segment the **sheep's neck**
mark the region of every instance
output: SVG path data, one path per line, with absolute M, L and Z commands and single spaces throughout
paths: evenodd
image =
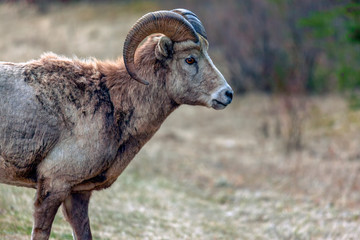
M 117 79 L 109 77 L 107 84 L 109 89 L 111 100 L 114 106 L 114 120 L 119 132 L 119 147 L 115 162 L 106 173 L 107 182 L 97 188 L 100 189 L 112 184 L 138 152 L 141 148 L 154 134 L 160 127 L 169 114 L 179 106 L 169 98 L 165 88 L 165 83 L 164 74 L 159 73 L 156 77 L 152 69 L 148 69 L 148 73 L 142 73 L 151 84 L 147 86 L 143 85 L 130 78 L 124 68 L 118 68 L 118 75 Z
M 115 94 L 122 97 L 117 101 L 113 101 L 115 121 L 117 122 L 122 138 L 126 139 L 128 134 L 133 137 L 138 136 L 146 137 L 149 136 L 149 138 L 155 133 L 166 118 L 177 106 L 168 96 L 163 86 L 157 82 L 153 82 L 148 86 L 142 85 L 134 80 L 129 78 L 128 87 L 123 86 L 112 94 L 111 95 Z

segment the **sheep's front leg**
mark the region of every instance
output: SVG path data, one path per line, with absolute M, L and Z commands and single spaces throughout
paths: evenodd
M 62 207 L 63 213 L 68 222 L 70 223 L 73 229 L 73 235 L 74 239 L 79 240 L 88 240 L 92 239 L 88 214 L 88 209 L 89 201 L 91 196 L 91 192 L 71 193 L 65 200 Z
M 32 240 L 45 240 L 49 239 L 52 224 L 58 209 L 61 204 L 66 198 L 69 194 L 69 188 L 65 182 L 49 179 L 39 179 L 37 187 L 37 194 L 35 202 L 34 220 L 34 224 L 32 234 Z

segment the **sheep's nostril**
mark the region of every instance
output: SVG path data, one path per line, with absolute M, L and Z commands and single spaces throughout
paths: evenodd
M 228 90 L 225 92 L 225 95 L 232 100 L 233 96 L 233 92 Z

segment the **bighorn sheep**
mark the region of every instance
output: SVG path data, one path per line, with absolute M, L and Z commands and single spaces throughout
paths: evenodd
M 201 105 L 223 110 L 232 100 L 233 92 L 222 75 L 213 64 L 207 52 L 208 46 L 207 36 L 204 27 L 195 14 L 185 9 L 178 9 L 170 11 L 159 11 L 146 14 L 138 20 L 128 34 L 124 44 L 123 59 L 113 62 L 104 62 L 93 59 L 85 61 L 77 59 L 69 59 L 52 54 L 45 54 L 40 59 L 18 64 L 4 62 L 0 62 L 0 182 L 20 186 L 35 188 L 36 193 L 32 239 L 49 239 L 52 222 L 61 203 L 65 217 L 72 227 L 74 239 L 92 239 L 88 215 L 88 204 L 92 191 L 106 188 L 111 186 L 140 149 L 154 134 L 169 114 L 182 104 Z M 139 46 L 142 41 L 149 36 L 146 42 Z

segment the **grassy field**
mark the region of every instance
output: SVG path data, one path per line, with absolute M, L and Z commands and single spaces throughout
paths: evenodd
M 227 110 L 219 111 L 197 107 L 184 106 L 172 114 L 152 140 L 146 145 L 112 187 L 106 190 L 94 193 L 90 206 L 90 217 L 94 239 L 357 239 L 360 234 L 360 178 L 359 174 L 360 164 L 360 111 L 350 111 L 344 99 L 338 96 L 299 97 L 269 96 L 257 94 L 237 96 Z M 137 18 L 155 6 L 137 5 L 128 6 L 116 5 L 104 5 L 94 6 L 80 5 L 51 8 L 47 14 L 39 15 L 35 9 L 24 6 L 0 5 L 0 61 L 24 61 L 38 57 L 43 51 L 51 51 L 69 56 L 108 58 L 115 59 L 122 51 L 122 42 L 127 31 Z M 0 184 L 0 239 L 28 239 L 31 232 L 34 190 Z M 55 220 L 52 232 L 52 239 L 72 239 L 70 228 L 59 211 Z M 98 16 L 97 11 L 110 13 Z

